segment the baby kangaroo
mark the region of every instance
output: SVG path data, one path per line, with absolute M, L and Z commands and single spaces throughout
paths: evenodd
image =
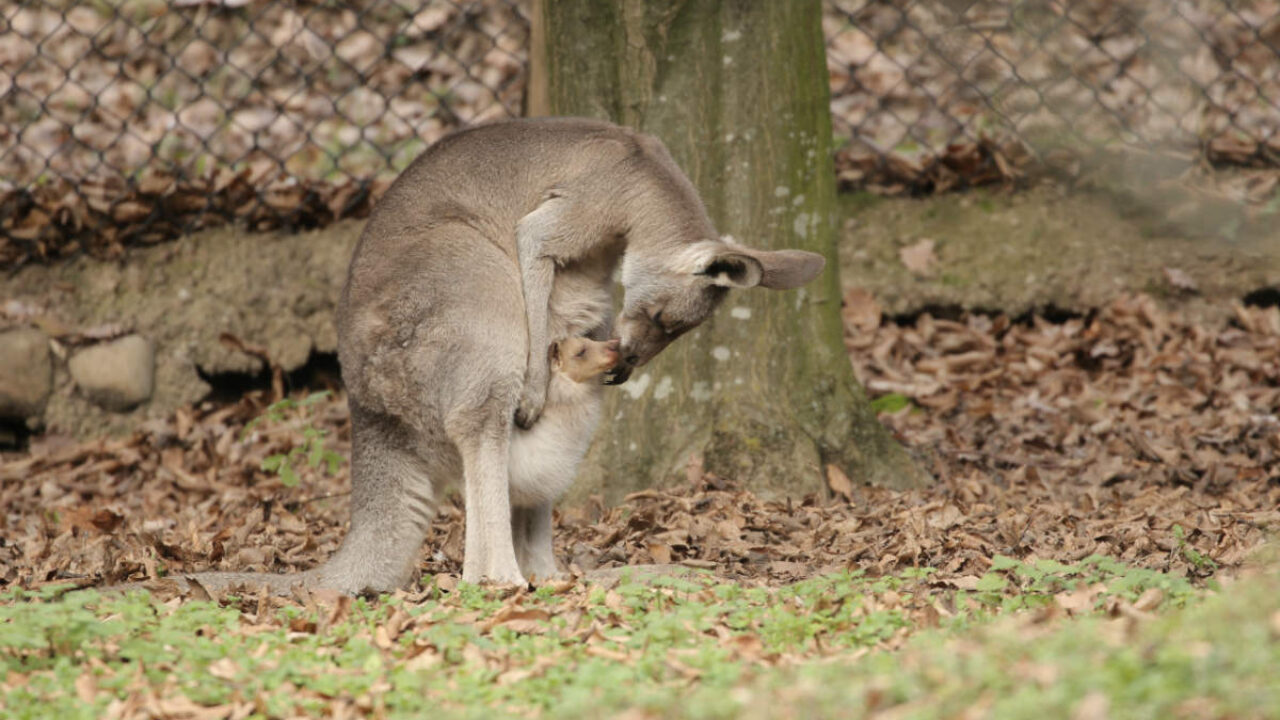
M 510 500 L 513 508 L 533 509 L 555 502 L 568 488 L 575 476 L 577 467 L 588 449 L 600 416 L 602 375 L 617 365 L 619 340 L 598 341 L 583 337 L 573 337 L 551 344 L 548 354 L 551 373 L 544 410 L 538 422 L 527 430 L 515 429 L 510 440 Z M 512 524 L 518 563 L 527 575 L 547 578 L 556 574 L 557 570 L 552 552 L 550 513 L 514 513 Z

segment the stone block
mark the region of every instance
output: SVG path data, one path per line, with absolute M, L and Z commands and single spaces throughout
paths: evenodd
M 47 336 L 39 330 L 32 328 L 19 328 L 0 332 L 0 419 L 12 421 L 23 421 L 41 416 L 47 403 L 53 384 L 53 365 Z
M 121 412 L 131 410 L 151 397 L 154 385 L 155 355 L 153 344 L 147 338 L 135 334 L 90 346 L 75 353 L 68 363 L 70 373 L 81 393 L 91 401 L 105 409 Z

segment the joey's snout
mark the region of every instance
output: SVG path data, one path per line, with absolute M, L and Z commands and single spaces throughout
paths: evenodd
M 604 344 L 603 351 L 606 356 L 610 359 L 610 368 L 616 367 L 619 363 L 621 358 L 620 347 L 621 349 L 621 341 L 618 337 L 609 340 Z
M 633 369 L 637 364 L 638 357 L 627 349 L 620 338 L 615 338 L 608 341 L 607 348 L 613 359 L 613 363 L 605 377 L 604 384 L 609 385 L 618 385 L 626 382 L 629 378 Z
M 600 348 L 601 364 L 604 370 L 612 370 L 619 364 L 620 356 L 619 350 L 620 346 L 620 339 L 612 339 L 602 344 L 601 349 Z
M 550 349 L 552 369 L 563 374 L 575 382 L 584 382 L 589 379 L 596 378 L 611 371 L 618 364 L 618 340 L 598 341 L 583 337 L 567 338 L 553 345 Z

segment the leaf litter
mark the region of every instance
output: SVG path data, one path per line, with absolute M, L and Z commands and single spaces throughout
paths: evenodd
M 900 407 L 880 417 L 936 478 L 937 486 L 909 493 L 861 486 L 833 467 L 826 472 L 831 494 L 767 501 L 691 462 L 684 484 L 634 493 L 620 507 L 604 508 L 599 502 L 557 512 L 556 550 L 562 563 L 584 572 L 636 564 L 662 563 L 712 569 L 721 577 L 777 585 L 844 568 L 886 573 L 909 567 L 936 567 L 939 583 L 984 575 L 995 555 L 1074 562 L 1098 553 L 1139 567 L 1195 576 L 1237 566 L 1280 520 L 1280 309 L 1236 306 L 1234 320 L 1212 328 L 1195 324 L 1141 296 L 1121 298 L 1092 316 L 1054 324 L 1038 317 L 1024 323 L 979 314 L 955 321 L 923 315 L 906 325 L 867 322 L 866 293 L 850 291 L 845 340 L 858 375 L 880 407 Z M 306 445 L 309 425 L 326 432 L 327 449 L 348 457 L 350 431 L 343 397 L 311 403 L 309 416 L 245 426 L 264 412 L 267 397 L 253 393 L 234 405 L 185 408 L 126 437 L 76 444 L 55 435 L 34 439 L 28 454 L 9 454 L 0 466 L 4 543 L 0 550 L 0 581 L 29 588 L 68 579 L 90 584 L 156 578 L 160 572 L 217 569 L 280 571 L 308 568 L 334 552 L 344 531 L 349 474 L 301 466 L 294 487 L 262 468 L 265 459 Z M 444 502 L 424 549 L 423 572 L 457 576 L 462 550 L 462 510 L 456 496 Z
M 689 642 L 712 642 L 731 660 L 757 666 L 787 665 L 861 648 L 897 649 L 911 633 L 978 613 L 1030 607 L 1035 628 L 1047 617 L 1105 612 L 1130 629 L 1213 577 L 1228 578 L 1280 523 L 1280 309 L 1237 306 L 1234 319 L 1212 326 L 1196 324 L 1142 296 L 1122 298 L 1090 316 L 1055 322 L 974 315 L 954 320 L 923 315 L 903 324 L 874 319 L 875 298 L 857 289 L 848 292 L 845 338 L 856 372 L 884 408 L 881 418 L 939 481 L 930 489 L 902 492 L 861 486 L 834 465 L 825 471 L 829 493 L 785 500 L 764 500 L 692 460 L 680 485 L 637 492 L 615 509 L 594 503 L 557 512 L 556 552 L 571 577 L 489 594 L 459 582 L 463 513 L 456 497 L 444 502 L 423 551 L 421 588 L 376 606 L 320 590 L 277 599 L 248 587 L 218 598 L 198 587 L 186 594 L 160 579 L 166 573 L 219 569 L 289 571 L 310 567 L 335 551 L 344 530 L 349 477 L 301 464 L 296 485 L 262 469 L 264 459 L 302 447 L 306 426 L 325 431 L 329 449 L 349 454 L 349 425 L 343 397 L 309 402 L 307 416 L 260 419 L 272 398 L 257 392 L 232 405 L 185 408 L 126 437 L 78 444 L 49 435 L 1 462 L 0 577 L 11 591 L 147 580 L 166 617 L 184 607 L 184 597 L 217 600 L 240 614 L 223 632 L 245 648 L 207 666 L 210 675 L 244 691 L 216 698 L 139 675 L 129 682 L 93 661 L 73 686 L 81 697 L 94 697 L 99 681 L 120 688 L 106 711 L 112 717 L 286 716 L 276 692 L 250 691 L 255 662 L 277 662 L 255 634 L 276 628 L 298 642 L 321 642 L 323 656 L 338 664 L 339 646 L 364 648 L 373 685 L 349 693 L 294 687 L 295 701 L 324 703 L 334 715 L 378 716 L 391 668 L 475 667 L 508 693 L 546 681 L 557 663 L 650 668 L 639 660 L 660 654 L 659 682 L 678 687 L 715 678 L 692 645 L 652 645 L 678 624 Z M 551 643 L 534 655 L 516 657 L 500 637 Z M 58 650 L 49 640 L 15 652 L 30 664 Z M 378 615 L 363 630 L 340 630 L 371 606 Z M 745 608 L 720 596 L 723 592 L 754 592 Z M 436 688 L 425 696 L 447 707 L 451 690 Z M 27 676 L 11 672 L 5 687 L 19 688 Z M 798 627 L 777 607 L 809 619 Z M 295 682 L 322 682 L 304 673 Z

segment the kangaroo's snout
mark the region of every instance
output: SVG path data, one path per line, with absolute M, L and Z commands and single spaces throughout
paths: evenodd
M 605 377 L 603 385 L 619 385 L 625 383 L 629 378 L 633 370 L 633 366 L 625 362 L 625 360 L 620 360 L 614 367 L 609 370 Z

